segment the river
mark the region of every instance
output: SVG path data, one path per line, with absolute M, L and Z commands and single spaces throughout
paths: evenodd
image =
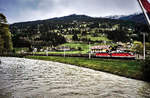
M 0 57 L 1 62 L 0 67 L 0 98 L 150 98 L 150 84 L 146 82 L 127 78 L 118 76 L 103 72 L 97 71 L 91 69 L 83 68 L 67 64 L 64 64 L 56 62 L 38 60 L 34 60 L 22 58 L 6 57 Z

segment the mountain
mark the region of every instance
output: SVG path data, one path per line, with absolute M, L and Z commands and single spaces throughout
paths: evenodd
M 66 25 L 67 24 L 71 26 L 70 23 L 73 23 L 71 22 L 75 23 L 75 22 L 79 24 L 83 24 L 80 22 L 85 22 L 91 26 L 96 24 L 97 26 L 94 26 L 97 27 L 99 25 L 101 24 L 101 26 L 107 25 L 107 26 L 111 25 L 110 26 L 117 24 L 125 25 L 124 24 L 130 25 L 134 25 L 136 23 L 125 21 L 127 22 L 121 20 L 125 20 L 123 19 L 119 18 L 124 16 L 117 17 L 117 15 L 115 19 L 115 17 L 110 18 L 106 17 L 92 17 L 85 15 L 79 15 L 73 14 L 71 15 L 66 16 L 62 17 L 59 17 L 53 18 L 42 20 L 31 21 L 23 22 L 15 23 L 10 25 L 11 30 L 18 29 L 26 28 L 26 29 L 31 27 L 35 29 L 35 27 L 36 29 L 38 25 L 42 26 L 43 25 L 48 25 L 46 26 L 55 27 L 51 25 L 64 25 L 64 24 Z M 116 20 L 117 19 L 119 20 Z
M 135 14 L 127 16 L 120 17 L 119 19 L 121 20 L 125 20 L 132 21 L 138 23 L 144 23 L 145 25 L 146 21 L 144 16 L 141 12 L 140 14 Z
M 98 17 L 92 17 L 84 15 L 80 15 L 72 14 L 72 15 L 61 17 L 52 18 L 44 20 L 31 21 L 16 23 L 10 25 L 11 32 L 14 34 L 19 33 L 31 33 L 29 34 L 37 33 L 39 29 L 41 33 L 44 32 L 48 32 L 59 31 L 60 33 L 64 33 L 64 31 L 62 30 L 66 29 L 65 32 L 65 33 L 69 33 L 73 31 L 68 32 L 67 30 L 71 28 L 73 28 L 74 31 L 83 31 L 84 29 L 88 29 L 89 30 L 88 32 L 92 29 L 98 29 L 104 31 L 104 29 L 108 29 L 107 28 L 111 30 L 112 29 L 116 29 L 120 27 L 121 28 L 134 28 L 135 24 L 134 22 L 126 21 L 120 19 L 121 20 L 115 18 L 115 16 L 113 19 Z M 119 16 L 117 17 L 119 18 Z M 82 28 L 83 30 L 81 30 Z M 92 30 L 91 32 L 93 32 Z
M 49 19 L 47 20 L 56 20 L 54 19 L 59 20 L 73 20 L 84 19 L 88 19 L 92 18 L 92 17 L 84 15 L 71 14 L 71 15 L 60 17 Z
M 114 19 L 121 20 L 130 21 L 138 23 L 146 24 L 146 21 L 144 15 L 141 13 L 134 13 L 136 14 L 126 15 L 128 16 L 122 15 L 121 15 L 108 16 L 105 18 Z
M 79 15 L 73 14 L 71 15 L 62 17 L 58 17 L 44 20 L 31 21 L 25 22 L 15 23 L 10 25 L 10 29 L 12 34 L 13 34 L 13 44 L 15 47 L 38 46 L 56 46 L 62 44 L 66 42 L 76 41 L 85 42 L 89 42 L 89 41 L 94 43 L 96 42 L 100 43 L 104 41 L 111 41 L 109 40 L 118 41 L 128 41 L 130 40 L 130 36 L 137 28 L 136 23 L 129 21 L 125 21 L 126 18 L 121 19 L 123 16 L 118 19 L 114 18 L 113 19 L 96 17 L 92 17 L 84 15 Z M 139 27 L 142 28 L 141 24 Z M 140 31 L 136 32 L 137 33 Z
M 57 22 L 68 21 L 79 20 L 83 20 L 94 19 L 92 17 L 84 15 L 71 14 L 71 15 L 61 17 L 57 17 L 43 20 L 27 21 L 25 22 L 19 22 L 11 24 L 11 26 L 19 24 L 24 24 L 22 25 L 28 24 L 26 25 L 37 24 L 51 22 Z

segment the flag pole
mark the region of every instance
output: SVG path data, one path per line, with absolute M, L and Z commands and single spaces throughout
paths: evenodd
M 150 20 L 148 15 L 141 1 L 142 0 L 137 0 L 142 10 L 147 21 L 148 27 L 150 30 Z M 145 52 L 146 54 L 145 50 L 146 52 L 145 41 L 145 33 L 143 33 L 143 47 L 144 45 L 143 49 L 143 53 L 144 59 L 143 57 L 144 61 L 146 56 Z

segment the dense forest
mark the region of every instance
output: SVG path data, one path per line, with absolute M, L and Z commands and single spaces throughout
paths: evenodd
M 102 43 L 103 41 L 112 42 L 119 42 L 117 41 L 126 42 L 132 42 L 133 40 L 142 41 L 142 36 L 141 32 L 149 32 L 149 30 L 146 24 L 135 23 L 130 21 L 123 20 L 119 20 L 104 18 L 99 18 L 91 17 L 83 15 L 77 15 L 73 14 L 73 15 L 66 16 L 58 18 L 54 18 L 45 20 L 31 21 L 27 22 L 15 23 L 9 26 L 13 35 L 13 43 L 15 47 L 32 47 L 45 46 L 49 46 L 54 47 L 61 44 L 68 42 L 76 41 L 85 42 L 97 42 Z M 150 35 L 146 36 L 146 41 L 149 41 L 150 37 Z

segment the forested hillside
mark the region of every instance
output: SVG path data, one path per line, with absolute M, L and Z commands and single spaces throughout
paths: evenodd
M 141 32 L 149 32 L 148 28 L 146 25 L 138 23 L 139 24 L 130 21 L 122 20 L 118 20 L 105 18 L 101 18 L 91 17 L 83 15 L 77 15 L 73 14 L 73 15 L 66 16 L 58 18 L 54 18 L 45 20 L 32 21 L 28 22 L 16 23 L 11 25 L 10 28 L 13 35 L 13 42 L 15 47 L 21 47 L 42 46 L 55 46 L 68 42 L 76 41 L 85 42 L 96 42 L 101 43 L 105 41 L 106 42 L 118 42 L 116 41 L 129 42 L 135 40 L 142 40 L 141 36 Z M 148 37 L 147 35 L 147 41 L 148 39 L 149 35 Z

